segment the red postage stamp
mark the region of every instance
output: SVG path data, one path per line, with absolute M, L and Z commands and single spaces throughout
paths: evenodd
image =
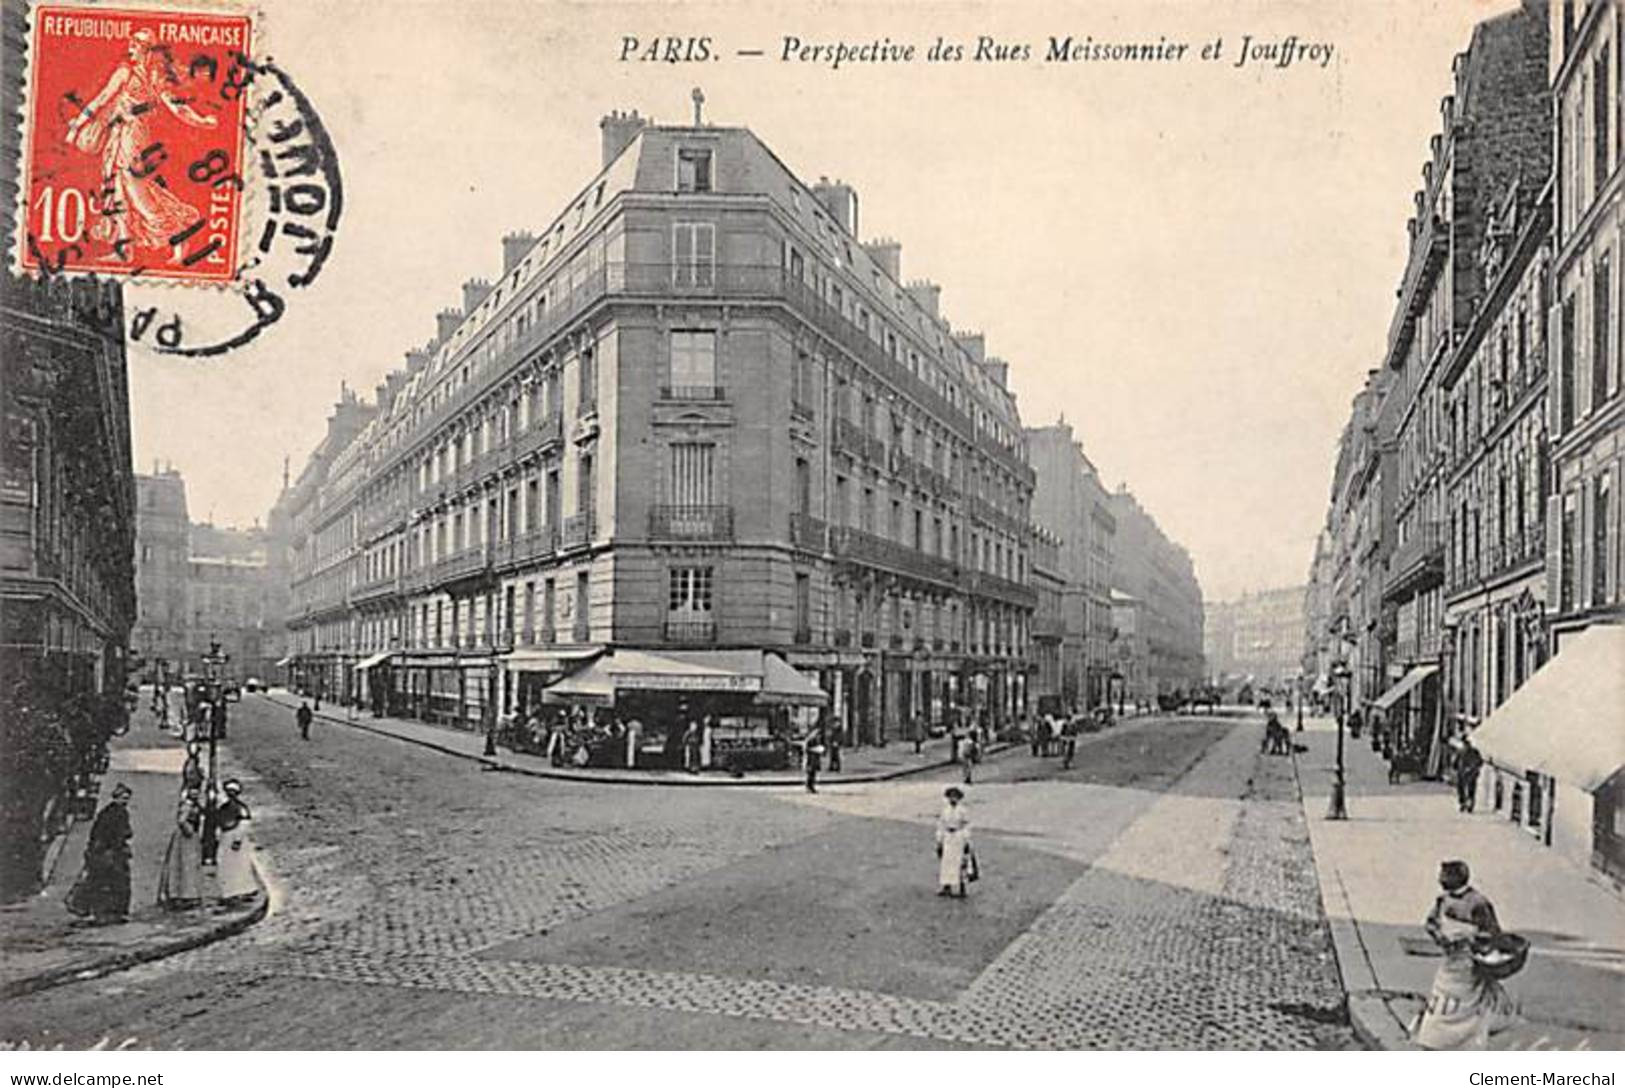
M 29 57 L 31 73 L 16 257 L 23 270 L 33 274 L 83 272 L 187 281 L 228 282 L 236 276 L 242 225 L 247 87 L 251 80 L 251 19 L 247 14 L 216 11 L 147 10 L 46 4 L 33 9 Z

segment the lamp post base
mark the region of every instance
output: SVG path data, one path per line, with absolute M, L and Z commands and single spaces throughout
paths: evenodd
M 1334 779 L 1328 812 L 1325 819 L 1332 820 L 1348 820 L 1348 814 L 1346 803 L 1346 789 L 1341 775 Z

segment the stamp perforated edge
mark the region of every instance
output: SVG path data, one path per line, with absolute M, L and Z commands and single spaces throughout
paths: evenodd
M 186 0 L 185 4 L 151 0 L 103 3 L 95 0 L 27 0 L 27 11 L 18 132 L 14 234 L 10 240 L 8 270 L 20 278 L 93 278 L 139 287 L 240 294 L 244 287 L 241 275 L 245 267 L 244 255 L 260 228 L 258 194 L 261 177 L 252 139 L 262 112 L 256 80 L 249 82 L 243 116 L 239 174 L 244 182 L 238 206 L 238 228 L 234 245 L 232 278 L 209 280 L 162 275 L 81 269 L 46 272 L 25 267 L 22 260 L 28 241 L 28 204 L 32 190 L 31 181 L 35 63 L 37 59 L 38 12 L 44 7 L 102 13 L 120 12 L 241 15 L 249 18 L 249 59 L 269 59 L 263 45 L 268 39 L 266 17 L 259 6 L 234 0 Z

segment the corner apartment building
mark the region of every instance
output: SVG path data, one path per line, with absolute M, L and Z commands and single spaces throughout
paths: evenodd
M 859 195 L 843 182 L 803 183 L 748 129 L 653 125 L 633 113 L 604 118 L 602 165 L 544 231 L 504 237 L 500 276 L 465 283 L 460 307 L 440 313 L 436 337 L 379 387 L 376 404 L 342 403 L 326 439 L 283 503 L 292 536 L 290 626 L 296 676 L 338 695 L 469 726 L 515 711 L 590 658 L 632 648 L 700 653 L 769 648 L 820 682 L 852 740 L 880 739 L 917 717 L 939 722 L 956 706 L 1005 721 L 1026 703 L 1032 611 L 1029 511 L 1034 482 L 1005 362 L 987 354 L 981 335 L 954 331 L 941 312 L 935 283 L 903 283 L 898 242 L 859 242 Z
M 1113 499 L 1065 418 L 1052 425 L 1026 429 L 1027 447 L 1037 476 L 1032 509 L 1035 523 L 1061 539 L 1060 564 L 1065 583 L 1061 608 L 1061 684 L 1059 693 L 1066 706 L 1084 708 L 1107 702 L 1111 670 L 1112 617 L 1111 582 L 1116 546 L 1116 517 L 1112 508 Z
M 1151 516 L 1124 486 L 1111 496 L 1116 529 L 1112 578 L 1114 614 L 1130 622 L 1132 630 L 1118 632 L 1121 660 L 1130 667 L 1116 669 L 1125 676 L 1127 698 L 1150 700 L 1179 691 L 1188 692 L 1204 683 L 1203 640 L 1203 598 L 1188 551 L 1168 538 Z
M 1445 561 L 1450 523 L 1447 505 L 1447 468 L 1451 455 L 1449 403 L 1444 379 L 1489 289 L 1480 255 L 1494 215 L 1512 189 L 1537 192 L 1548 162 L 1549 100 L 1546 82 L 1547 35 L 1543 4 L 1530 3 L 1476 26 L 1467 50 L 1454 59 L 1454 92 L 1440 102 L 1441 131 L 1434 136 L 1408 229 L 1409 251 L 1390 328 L 1384 367 L 1394 375 L 1382 414 L 1394 420 L 1396 471 L 1393 479 L 1395 538 L 1384 587 L 1383 656 L 1390 677 L 1400 679 L 1375 701 L 1384 711 L 1398 711 L 1415 744 L 1428 748 L 1432 769 L 1439 765 L 1445 711 L 1437 698 L 1445 599 Z

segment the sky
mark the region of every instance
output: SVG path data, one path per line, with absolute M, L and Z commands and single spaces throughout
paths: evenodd
M 859 192 L 859 236 L 900 241 L 903 277 L 941 283 L 943 310 L 956 329 L 984 332 L 990 353 L 1006 359 L 1025 424 L 1046 425 L 1064 414 L 1110 488 L 1125 482 L 1169 535 L 1189 549 L 1208 600 L 1303 582 L 1324 515 L 1338 435 L 1366 371 L 1379 364 L 1405 253 L 1405 225 L 1452 66 L 1476 22 L 1511 7 L 1505 0 L 1230 2 L 803 4 L 344 3 L 278 0 L 260 25 L 260 49 L 296 80 L 330 131 L 344 177 L 345 211 L 327 269 L 258 342 L 211 361 L 180 361 L 131 348 L 132 437 L 137 472 L 168 463 L 185 475 L 193 519 L 245 526 L 264 518 L 280 490 L 285 457 L 297 476 L 344 384 L 365 394 L 433 333 L 435 311 L 458 304 L 463 280 L 500 272 L 500 236 L 515 229 L 543 230 L 600 166 L 599 118 L 615 108 L 687 124 L 692 87 L 703 88 L 708 123 L 749 127 L 804 181 L 840 177 Z M 1050 37 L 1190 44 L 1179 62 L 1045 61 Z M 913 62 L 842 64 L 782 59 L 786 36 L 812 44 L 914 44 Z M 710 37 L 708 62 L 621 61 L 625 38 Z M 1243 37 L 1272 46 L 1286 38 L 1332 48 L 1282 66 L 1235 62 Z M 972 61 L 981 35 L 1032 50 L 1028 60 Z M 958 64 L 924 60 L 937 38 L 967 47 Z

